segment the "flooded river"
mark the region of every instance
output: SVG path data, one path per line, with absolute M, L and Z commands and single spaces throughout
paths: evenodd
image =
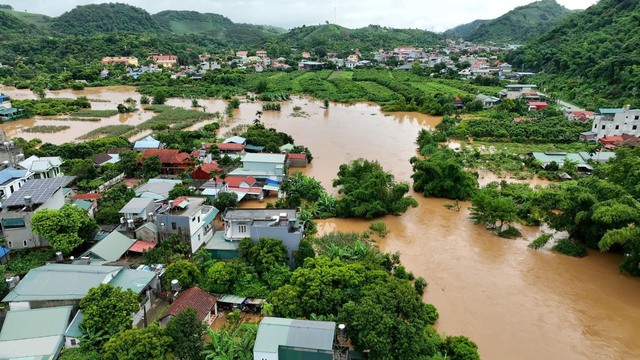
M 448 200 L 422 198 L 419 194 L 414 194 L 420 206 L 399 217 L 388 217 L 384 219 L 391 232 L 380 245 L 383 250 L 402 253 L 402 262 L 417 276 L 423 276 L 429 283 L 424 299 L 438 307 L 441 317 L 436 325 L 439 331 L 453 335 L 463 334 L 476 341 L 483 359 L 640 359 L 640 280 L 619 274 L 617 268 L 620 256 L 594 252 L 584 259 L 577 259 L 544 251 L 529 250 L 526 245 L 538 235 L 538 228 L 524 228 L 524 239 L 510 240 L 499 238 L 468 219 L 468 204 L 459 212 L 445 209 Z M 411 169 L 408 159 L 415 154 L 415 139 L 420 128 L 433 128 L 441 119 L 416 113 L 382 113 L 375 104 L 331 104 L 329 109 L 323 109 L 320 102 L 297 98 L 282 105 L 282 112 L 265 111 L 261 119 L 266 125 L 290 133 L 298 143 L 308 146 L 314 155 L 313 163 L 304 173 L 321 181 L 329 191 L 340 164 L 362 157 L 377 160 L 400 181 L 410 181 Z M 90 98 L 110 98 L 111 103 L 95 103 L 94 109 L 112 108 L 127 97 L 140 98 L 130 87 L 58 92 L 55 96 L 66 97 L 84 95 Z M 362 231 L 368 227 L 368 221 L 331 219 L 318 222 L 320 231 Z M 260 103 L 244 103 L 234 114 L 234 120 L 221 133 L 238 124 L 250 124 L 261 107 Z M 224 111 L 224 102 L 217 100 L 199 100 L 209 112 Z M 293 106 L 300 106 L 309 117 L 292 117 Z M 190 100 L 170 99 L 169 105 L 189 107 Z M 76 134 L 66 137 L 59 133 L 54 139 L 56 143 L 73 140 Z M 20 122 L 2 124 L 3 129 L 11 128 Z M 490 174 L 482 174 L 483 182 L 493 179 Z M 22 120 L 26 123 L 55 120 Z M 33 138 L 42 135 L 23 133 Z M 545 185 L 545 181 L 535 180 L 536 184 Z

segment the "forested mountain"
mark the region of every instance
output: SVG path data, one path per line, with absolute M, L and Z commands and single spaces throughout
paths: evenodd
M 640 2 L 636 0 L 601 0 L 583 12 L 570 15 L 561 24 L 534 41 L 508 56 L 507 61 L 514 64 L 519 68 L 524 67 L 532 70 L 545 72 L 538 76 L 546 85 L 585 106 L 591 107 L 632 104 L 640 105 L 637 99 L 640 94 L 640 25 Z
M 395 29 L 373 25 L 357 29 L 350 29 L 334 24 L 325 24 L 327 25 L 307 26 L 295 28 L 282 36 L 281 41 L 293 47 L 305 50 L 323 49 L 327 51 L 349 52 L 356 48 L 362 51 L 370 51 L 382 48 L 388 49 L 397 46 L 408 45 L 422 47 L 429 47 L 441 42 L 443 37 L 432 32 L 416 29 Z
M 263 25 L 241 24 L 236 24 L 228 18 L 219 14 L 207 13 L 201 13 L 194 11 L 180 11 L 166 10 L 153 15 L 152 16 L 158 23 L 169 29 L 176 34 L 217 33 L 227 30 L 238 30 L 242 31 L 242 29 L 263 32 L 270 34 L 279 34 L 287 31 L 284 29 Z
M 463 24 L 450 29 L 446 31 L 442 34 L 448 37 L 461 37 L 466 38 L 476 30 L 483 24 L 484 24 L 493 20 L 481 20 L 479 19 L 466 24 Z
M 19 19 L 11 14 L 14 11 L 4 10 L 0 10 L 0 39 L 2 39 L 3 35 L 14 34 L 35 34 L 39 33 L 39 29 L 32 25 L 26 22 Z
M 194 11 L 178 11 L 168 10 L 157 13 L 152 16 L 158 23 L 169 29 L 176 34 L 186 34 L 199 33 L 214 30 L 218 30 L 233 27 L 235 24 L 228 18 L 218 14 L 206 13 L 201 13 Z
M 51 17 L 45 15 L 26 12 L 15 11 L 9 8 L 0 7 L 0 12 L 3 12 L 8 15 L 11 15 L 27 24 L 44 29 L 48 29 L 52 19 Z
M 565 17 L 571 13 L 571 11 L 560 5 L 554 0 L 542 0 L 527 5 L 518 7 L 495 19 L 484 22 L 478 25 L 477 28 L 464 37 L 466 40 L 479 43 L 491 41 L 501 43 L 521 43 L 541 35 L 556 25 Z M 463 31 L 470 27 L 473 23 L 462 25 Z
M 169 32 L 168 28 L 160 24 L 147 12 L 140 8 L 125 4 L 119 3 L 104 3 L 78 6 L 72 10 L 61 15 L 53 20 L 55 30 L 61 33 L 71 35 L 88 35 L 100 33 L 121 32 L 150 33 L 158 33 Z

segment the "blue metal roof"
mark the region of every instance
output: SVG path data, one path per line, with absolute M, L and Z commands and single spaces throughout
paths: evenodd
M 602 109 L 598 109 L 598 113 L 601 114 L 614 114 L 623 113 L 624 111 L 624 109 L 620 108 L 612 109 L 604 108 L 600 108 Z
M 12 167 L 8 167 L 0 171 L 0 185 L 5 183 L 10 180 L 25 177 L 28 172 L 28 170 L 19 170 Z
M 10 252 L 10 249 L 3 247 L 0 246 L 0 258 L 4 257 L 6 255 Z

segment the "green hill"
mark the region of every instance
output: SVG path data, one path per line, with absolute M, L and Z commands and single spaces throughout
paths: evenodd
M 170 10 L 157 13 L 152 16 L 158 23 L 169 29 L 174 33 L 179 34 L 191 34 L 223 29 L 229 28 L 235 25 L 231 20 L 219 14 L 205 13 L 201 13 L 194 11 L 177 11 Z
M 537 37 L 543 34 L 557 24 L 565 17 L 569 15 L 572 11 L 560 5 L 554 0 L 542 0 L 527 5 L 518 7 L 495 19 L 482 23 L 473 31 L 465 37 L 466 40 L 481 43 L 490 41 L 500 43 L 522 43 L 526 41 Z
M 561 24 L 517 51 L 510 54 L 506 60 L 519 68 L 523 66 L 534 71 L 544 71 L 538 77 L 539 82 L 543 82 L 549 87 L 584 106 L 592 108 L 603 106 L 621 106 L 627 104 L 640 105 L 638 98 L 640 94 L 640 33 L 637 29 L 640 25 L 640 2 L 636 0 L 601 0 L 596 4 L 582 12 L 570 15 Z
M 424 47 L 429 47 L 441 42 L 443 37 L 432 32 L 415 29 L 395 29 L 372 25 L 358 29 L 349 29 L 335 24 L 326 24 L 328 25 L 306 26 L 292 29 L 288 33 L 281 35 L 282 42 L 302 50 L 312 51 L 319 48 L 329 51 L 342 52 L 349 52 L 358 47 L 362 52 L 375 50 L 381 48 L 390 48 L 402 45 Z
M 78 6 L 72 10 L 54 19 L 53 24 L 53 28 L 57 31 L 63 34 L 74 35 L 88 35 L 100 33 L 125 32 L 144 33 L 159 33 L 168 32 L 167 28 L 161 25 L 148 13 L 143 9 L 120 3 L 106 3 L 102 4 Z
M 460 25 L 446 31 L 442 34 L 448 37 L 461 37 L 466 38 L 476 30 L 483 24 L 492 21 L 490 20 L 475 20 L 475 21 L 465 24 Z
M 13 16 L 22 21 L 30 25 L 40 28 L 44 29 L 48 29 L 50 25 L 52 18 L 45 15 L 26 12 L 15 11 L 7 9 L 1 8 L 0 7 L 0 11 Z
M 6 35 L 11 35 L 15 34 L 24 35 L 34 35 L 39 33 L 40 31 L 37 27 L 13 15 L 14 11 L 6 10 L 2 10 L 0 13 L 0 39 Z

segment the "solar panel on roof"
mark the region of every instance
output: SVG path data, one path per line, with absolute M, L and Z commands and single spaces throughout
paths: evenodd
M 25 197 L 30 196 L 31 198 L 31 203 L 35 205 L 42 204 L 48 200 L 56 191 L 70 183 L 76 177 L 66 176 L 61 177 L 44 179 L 33 179 L 26 181 L 22 187 L 17 191 L 15 192 L 4 202 L 3 207 L 21 206 L 25 206 Z

